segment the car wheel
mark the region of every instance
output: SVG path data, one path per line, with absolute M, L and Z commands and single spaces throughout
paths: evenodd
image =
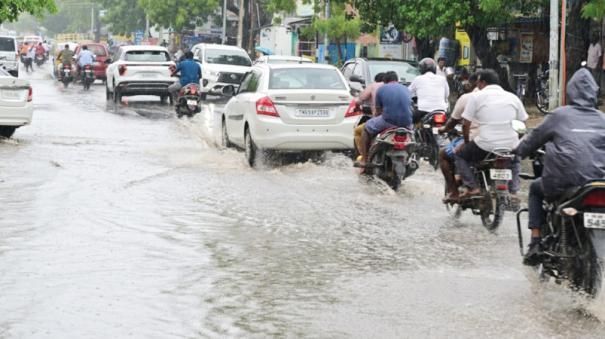
M 114 103 L 119 104 L 121 103 L 122 95 L 119 89 L 114 87 L 113 95 L 114 101 Z
M 11 137 L 14 133 L 16 129 L 16 127 L 14 126 L 0 126 L 0 137 L 7 138 L 7 139 Z
M 247 129 L 246 127 L 244 139 L 245 137 L 245 155 L 247 163 L 252 167 L 256 167 L 258 164 L 258 155 L 259 151 L 252 138 L 248 128 Z
M 168 96 L 166 95 L 161 95 L 160 98 L 160 103 L 162 104 L 166 104 L 168 100 Z
M 228 132 L 227 129 L 226 124 L 225 117 L 223 117 L 222 122 L 221 144 L 221 147 L 224 148 L 224 149 L 233 147 L 233 145 L 229 140 Z
M 106 93 L 106 100 L 109 101 L 113 100 L 113 93 L 108 90 L 110 89 L 106 86 L 105 85 Z

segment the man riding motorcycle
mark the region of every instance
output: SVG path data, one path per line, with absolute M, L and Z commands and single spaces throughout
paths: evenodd
M 92 65 L 96 57 L 88 48 L 86 45 L 83 45 L 78 57 L 78 75 L 81 75 L 82 70 L 83 70 L 86 65 Z
M 60 78 L 62 75 L 62 70 L 64 65 L 71 65 L 74 55 L 72 51 L 70 49 L 68 44 L 64 45 L 64 49 L 60 51 L 57 57 L 57 75 L 58 73 Z
M 42 57 L 46 58 L 46 51 L 42 43 L 39 43 L 36 47 L 36 52 L 35 50 L 36 57 L 39 56 L 44 56 Z
M 411 96 L 409 90 L 398 82 L 399 78 L 396 72 L 390 71 L 385 74 L 383 79 L 385 84 L 377 90 L 375 102 L 376 102 L 376 116 L 366 122 L 362 133 L 359 151 L 360 157 L 357 166 L 363 168 L 366 166 L 368 152 L 372 139 L 384 130 L 395 127 L 401 127 L 412 128 Z
M 446 182 L 446 197 L 443 199 L 444 203 L 451 202 L 457 202 L 459 198 L 459 193 L 455 176 L 454 155 L 456 148 L 461 147 L 464 143 L 464 137 L 460 135 L 443 148 L 440 149 L 439 156 L 439 161 L 440 167 Z M 446 125 L 439 129 L 439 134 L 444 134 L 453 130 L 458 124 L 462 122 L 462 115 L 465 109 L 471 95 L 479 90 L 477 87 L 477 73 L 471 75 L 464 87 L 465 93 L 458 100 Z M 469 135 L 469 140 L 472 141 L 477 133 L 477 124 L 471 123 Z
M 519 137 L 517 133 L 512 127 L 512 120 L 526 121 L 528 116 L 522 103 L 516 95 L 506 91 L 499 86 L 499 78 L 496 72 L 490 69 L 485 69 L 477 72 L 477 86 L 481 90 L 470 97 L 462 116 L 464 120 L 463 131 L 465 145 L 455 153 L 455 163 L 464 185 L 469 189 L 459 197 L 463 199 L 482 194 L 470 165 L 482 160 L 491 152 L 498 149 L 508 149 L 513 150 L 519 142 Z M 513 164 L 513 178 L 510 192 L 515 199 L 519 188 L 520 180 L 518 170 L 518 164 Z M 478 126 L 475 138 L 470 141 L 470 131 L 472 122 Z
M 365 102 L 369 102 L 372 114 L 374 117 L 377 116 L 376 111 L 376 95 L 377 91 L 384 83 L 384 73 L 378 73 L 375 77 L 373 83 L 369 84 L 357 99 L 357 104 L 361 104 Z M 356 146 L 358 150 L 360 149 L 361 137 L 365 124 L 361 124 L 354 129 L 354 141 Z
M 567 92 L 569 100 L 569 105 L 557 109 L 547 115 L 544 121 L 526 137 L 521 142 L 515 152 L 519 157 L 527 157 L 542 147 L 546 147 L 542 177 L 536 180 L 531 184 L 529 194 L 529 219 L 528 226 L 531 230 L 532 236 L 528 251 L 524 259 L 524 265 L 538 265 L 541 252 L 540 228 L 546 221 L 542 207 L 544 199 L 550 202 L 558 200 L 568 189 L 584 185 L 591 180 L 604 178 L 605 174 L 605 115 L 596 108 L 598 87 L 592 75 L 587 69 L 583 68 L 575 73 L 567 85 Z
M 436 75 L 436 64 L 434 60 L 430 58 L 424 58 L 419 62 L 418 67 L 421 75 L 415 78 L 410 85 L 409 89 L 412 97 L 417 97 L 417 109 L 414 113 L 413 119 L 414 123 L 418 123 L 424 115 L 439 110 L 446 111 L 448 107 L 449 86 L 445 77 Z
M 180 80 L 169 86 L 168 90 L 172 98 L 174 103 L 176 103 L 176 99 L 179 92 L 181 88 L 189 84 L 199 84 L 201 76 L 201 67 L 197 62 L 193 60 L 194 55 L 190 50 L 184 54 L 184 60 L 179 63 L 172 75 L 173 76 L 180 72 Z

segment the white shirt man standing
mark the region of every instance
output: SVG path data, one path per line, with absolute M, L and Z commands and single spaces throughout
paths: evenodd
M 601 71 L 598 66 L 602 55 L 602 48 L 600 44 L 598 35 L 594 35 L 591 40 L 591 43 L 588 49 L 587 56 L 586 65 L 590 70 L 596 82 L 600 87 L 600 75 Z

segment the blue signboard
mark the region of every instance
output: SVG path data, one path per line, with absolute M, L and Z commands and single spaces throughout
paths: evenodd
M 134 44 L 136 45 L 140 45 L 142 41 L 144 36 L 144 32 L 141 30 L 139 30 L 135 32 L 134 37 Z

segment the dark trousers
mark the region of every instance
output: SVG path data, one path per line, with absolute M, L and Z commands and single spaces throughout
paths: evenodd
M 464 149 L 460 153 L 455 155 L 455 161 L 456 167 L 458 171 L 462 178 L 463 184 L 472 189 L 478 188 L 478 184 L 475 179 L 473 171 L 471 165 L 486 158 L 486 156 L 490 153 L 477 146 L 475 142 L 471 141 L 471 142 L 465 145 Z
M 545 222 L 545 217 L 543 208 L 544 194 L 544 190 L 541 177 L 536 180 L 530 184 L 528 203 L 529 215 L 529 220 L 528 227 L 531 229 L 539 229 Z

